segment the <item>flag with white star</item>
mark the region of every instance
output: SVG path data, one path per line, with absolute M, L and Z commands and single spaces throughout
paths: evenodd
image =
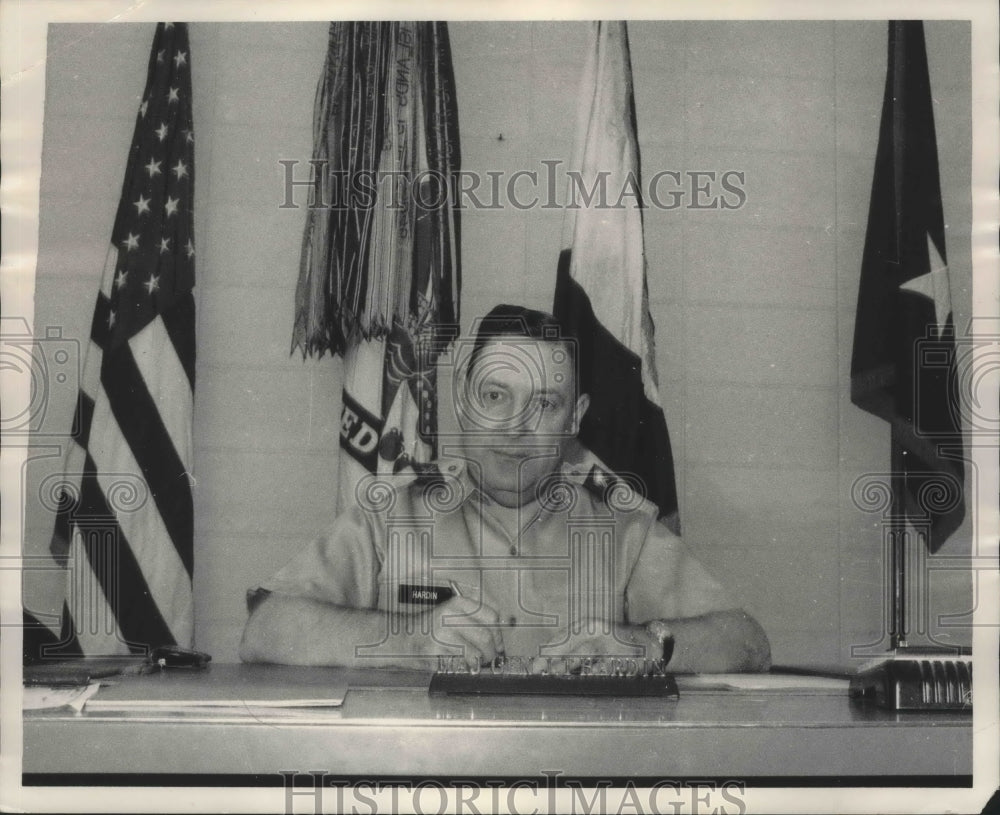
M 61 653 L 106 654 L 144 653 L 158 645 L 193 645 L 193 604 L 192 413 L 195 363 L 194 306 L 194 145 L 190 51 L 186 23 L 160 23 L 156 27 L 143 97 L 139 107 L 105 269 L 96 304 L 77 407 L 79 430 L 71 441 L 51 551 L 67 564 L 69 579 Z
M 891 424 L 893 491 L 896 510 L 926 536 L 932 553 L 959 527 L 964 516 L 963 446 L 955 368 L 955 344 L 936 138 L 924 32 L 921 21 L 889 22 L 888 68 L 859 289 L 851 373 L 851 401 Z

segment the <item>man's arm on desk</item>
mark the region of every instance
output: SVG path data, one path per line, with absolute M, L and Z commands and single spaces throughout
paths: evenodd
M 245 626 L 239 653 L 243 661 L 287 664 L 377 668 L 391 667 L 430 670 L 437 668 L 437 654 L 463 653 L 469 665 L 492 660 L 504 650 L 495 611 L 465 598 L 456 597 L 426 612 L 428 626 L 423 625 L 419 617 L 402 618 L 397 629 L 407 633 L 389 637 L 391 614 L 381 610 L 348 608 L 314 599 L 271 593 L 256 604 Z M 460 616 L 463 622 L 461 627 L 444 625 L 447 616 Z M 384 648 L 366 647 L 384 644 Z
M 712 576 L 679 537 L 657 522 L 649 527 L 638 561 L 630 577 L 626 595 L 629 618 L 635 622 L 662 620 L 669 628 L 674 638 L 674 648 L 669 667 L 672 672 L 764 672 L 770 669 L 770 646 L 765 631 L 752 616 L 741 608 L 735 596 Z
M 601 660 L 624 656 L 634 656 L 648 660 L 660 658 L 663 651 L 663 637 L 668 634 L 673 641 L 667 670 L 673 673 L 767 672 L 770 668 L 770 646 L 763 629 L 750 615 L 738 608 L 703 614 L 699 616 L 653 621 L 644 625 L 619 623 L 612 628 L 599 622 L 581 626 L 581 632 L 567 638 L 561 634 L 546 647 L 547 655 L 568 657 L 571 668 L 579 666 L 582 658 L 587 656 Z M 531 670 L 541 671 L 546 669 L 546 660 L 537 659 Z M 623 648 L 635 648 L 634 652 L 624 653 Z M 658 634 L 651 630 L 655 624 Z
M 772 664 L 768 638 L 759 623 L 750 615 L 741 609 L 712 612 L 694 617 L 665 620 L 675 641 L 673 655 L 668 667 L 671 672 L 684 673 L 767 672 Z
M 315 539 L 263 585 L 248 592 L 249 616 L 240 646 L 240 658 L 247 662 L 377 668 L 397 667 L 423 670 L 437 666 L 436 654 L 466 654 L 467 660 L 478 659 L 479 653 L 490 660 L 501 647 L 490 609 L 475 607 L 466 599 L 454 598 L 422 614 L 395 621 L 399 624 L 390 626 L 393 614 L 375 608 L 378 596 L 376 579 L 381 561 L 377 543 L 382 538 L 358 506 L 338 516 L 327 535 Z M 448 613 L 478 622 L 479 626 L 444 626 L 443 621 Z

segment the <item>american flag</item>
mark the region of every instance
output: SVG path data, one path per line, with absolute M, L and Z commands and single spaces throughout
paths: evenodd
M 190 49 L 186 23 L 159 23 L 156 28 L 144 92 L 137 117 L 109 251 L 96 303 L 77 406 L 78 427 L 67 455 L 60 510 L 52 542 L 52 553 L 69 566 L 62 652 L 92 654 L 144 653 L 150 648 L 171 643 L 190 647 L 193 637 L 192 411 L 195 367 L 194 304 L 194 145 Z

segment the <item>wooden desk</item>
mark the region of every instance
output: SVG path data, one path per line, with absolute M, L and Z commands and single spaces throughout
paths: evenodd
M 923 786 L 968 786 L 972 771 L 972 716 L 959 713 L 891 713 L 849 700 L 845 693 L 702 690 L 686 689 L 682 676 L 680 700 L 534 697 L 500 698 L 430 697 L 427 692 L 428 675 L 404 672 L 349 673 L 333 669 L 295 669 L 349 680 L 350 688 L 343 707 L 327 710 L 310 723 L 281 721 L 239 710 L 225 724 L 204 711 L 187 713 L 41 711 L 25 713 L 23 767 L 25 784 L 67 782 L 58 775 L 116 773 L 173 775 L 270 776 L 281 785 L 280 771 L 321 771 L 348 778 L 407 777 L 536 778 L 547 769 L 564 778 L 736 778 L 765 785 L 836 784 L 880 787 L 888 778 Z M 204 674 L 162 674 L 120 680 L 140 684 L 150 698 L 168 698 L 176 682 L 205 682 Z M 266 666 L 213 665 L 213 678 L 251 681 L 273 669 Z

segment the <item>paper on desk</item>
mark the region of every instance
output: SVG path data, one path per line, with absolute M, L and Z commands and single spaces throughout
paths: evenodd
M 83 708 L 89 698 L 95 694 L 101 685 L 97 681 L 83 686 L 57 687 L 38 685 L 28 685 L 23 688 L 23 710 L 30 710 L 54 709 L 68 706 L 74 709 L 79 713 Z
M 256 706 L 248 705 L 244 707 L 226 706 L 179 706 L 174 708 L 166 706 L 151 707 L 147 709 L 125 709 L 113 710 L 92 707 L 92 702 L 86 705 L 86 717 L 92 721 L 132 721 L 172 723 L 201 723 L 246 724 L 255 722 L 270 725 L 320 725 L 343 720 L 342 708 L 308 708 Z
M 118 682 L 107 682 L 100 692 L 87 706 L 88 711 L 142 711 L 167 710 L 183 712 L 199 708 L 267 709 L 272 708 L 333 708 L 342 705 L 348 691 L 347 680 L 327 669 L 303 668 L 296 666 L 241 666 L 237 671 L 225 670 L 218 666 L 203 672 L 169 672 L 149 677 L 128 678 Z
M 808 692 L 838 692 L 847 693 L 850 679 L 807 675 L 783 674 L 737 674 L 714 674 L 676 675 L 680 689 L 714 689 L 762 691 Z

